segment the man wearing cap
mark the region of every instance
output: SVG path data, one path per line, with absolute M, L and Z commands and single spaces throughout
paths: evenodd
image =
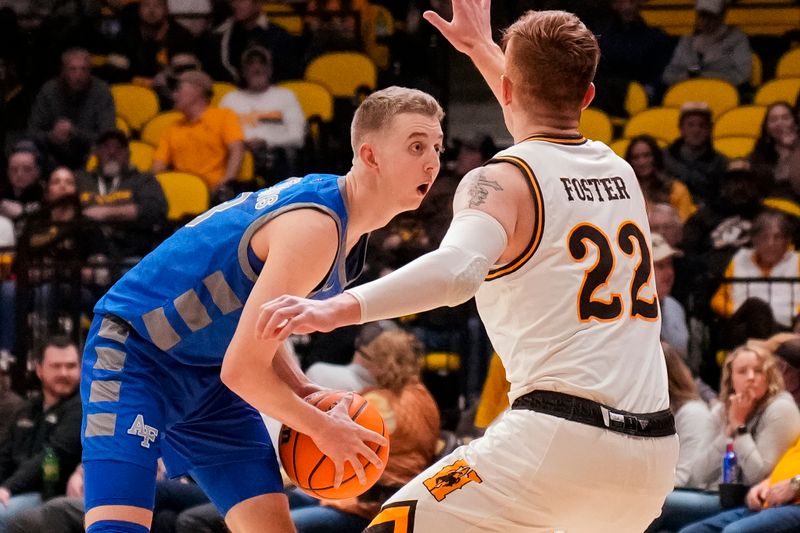
M 717 193 L 719 180 L 727 167 L 727 159 L 714 149 L 712 141 L 712 116 L 710 108 L 706 102 L 685 102 L 681 108 L 679 122 L 681 136 L 672 143 L 664 152 L 664 165 L 667 173 L 686 183 L 693 197 L 708 205 Z
M 212 195 L 212 201 L 225 200 L 232 196 L 229 185 L 238 175 L 244 155 L 244 136 L 236 116 L 231 110 L 210 107 L 213 85 L 211 78 L 201 71 L 187 71 L 180 74 L 173 95 L 175 109 L 184 114 L 183 119 L 168 129 L 162 137 L 154 156 L 152 171 L 156 173 L 167 170 L 174 170 L 196 174 L 206 182 Z
M 656 289 L 662 313 L 661 339 L 681 351 L 685 357 L 688 347 L 689 335 L 685 312 L 681 304 L 674 298 L 670 294 L 674 283 L 675 275 L 673 264 L 673 257 L 682 253 L 675 249 L 659 233 L 651 233 Z
M 127 137 L 122 131 L 114 129 L 102 133 L 96 143 L 94 152 L 97 158 L 97 165 L 93 171 L 79 173 L 77 177 L 78 191 L 85 218 L 103 224 L 102 231 L 116 258 L 141 257 L 151 249 L 155 243 L 156 230 L 166 223 L 167 204 L 163 191 L 151 173 L 142 173 L 130 163 L 130 151 Z
M 668 86 L 691 77 L 718 78 L 728 81 L 738 87 L 749 83 L 752 72 L 752 51 L 746 34 L 740 30 L 725 24 L 726 0 L 696 0 L 696 19 L 694 33 L 682 36 L 663 75 L 663 80 Z

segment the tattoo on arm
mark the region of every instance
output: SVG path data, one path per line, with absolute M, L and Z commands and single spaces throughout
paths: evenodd
M 498 191 L 502 191 L 503 189 L 498 182 L 486 178 L 483 171 L 479 170 L 474 175 L 470 181 L 465 185 L 468 185 L 469 204 L 469 208 L 474 208 L 484 204 L 489 194 L 493 190 Z

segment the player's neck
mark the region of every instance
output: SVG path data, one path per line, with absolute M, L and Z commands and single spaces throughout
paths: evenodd
M 357 177 L 357 170 L 352 169 L 346 174 L 345 189 L 345 199 L 348 215 L 347 245 L 348 249 L 355 244 L 362 235 L 383 227 L 398 213 L 389 207 L 390 203 L 380 198 L 378 193 L 369 186 L 374 181 L 362 176 Z
M 519 113 L 512 113 L 509 128 L 516 144 L 528 138 L 536 136 L 565 137 L 575 137 L 580 135 L 579 128 L 580 115 L 570 116 L 549 109 L 527 114 Z

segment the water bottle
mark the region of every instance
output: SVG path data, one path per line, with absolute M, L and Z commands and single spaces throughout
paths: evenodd
M 739 481 L 737 457 L 733 447 L 733 440 L 728 440 L 726 447 L 726 451 L 723 458 L 723 483 L 738 483 Z
M 60 474 L 59 458 L 52 447 L 45 446 L 42 461 L 42 491 L 43 499 L 48 499 L 57 496 Z

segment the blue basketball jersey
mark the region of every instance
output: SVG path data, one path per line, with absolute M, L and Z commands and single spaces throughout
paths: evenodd
M 347 257 L 345 244 L 348 219 L 344 198 L 344 176 L 312 174 L 301 178 L 290 178 L 272 187 L 255 192 L 247 192 L 200 215 L 165 241 L 121 278 L 95 306 L 95 314 L 117 316 L 126 321 L 143 337 L 184 364 L 219 366 L 233 335 L 243 308 L 263 265 L 251 250 L 249 242 L 256 231 L 275 217 L 290 210 L 312 208 L 328 214 L 337 224 L 339 239 L 337 255 L 328 276 L 309 297 L 323 299 L 339 293 L 359 274 L 363 265 L 366 235 Z

